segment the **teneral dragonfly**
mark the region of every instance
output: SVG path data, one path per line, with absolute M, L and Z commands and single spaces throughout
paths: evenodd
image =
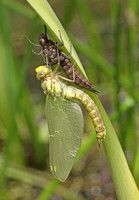
M 68 86 L 59 79 L 58 75 L 53 73 L 50 67 L 44 66 L 40 66 L 40 67 L 36 68 L 37 75 L 37 79 L 42 81 L 41 85 L 46 96 L 46 115 L 48 122 L 50 141 L 49 151 L 50 157 L 50 167 L 52 172 L 55 177 L 62 181 L 65 181 L 69 174 L 74 162 L 76 156 L 80 147 L 81 142 L 83 133 L 83 121 L 82 114 L 80 108 L 78 104 L 71 100 L 77 100 L 81 102 L 84 106 L 88 112 L 94 125 L 97 137 L 98 143 L 101 144 L 106 134 L 106 130 L 97 107 L 92 99 L 84 92 L 74 87 Z

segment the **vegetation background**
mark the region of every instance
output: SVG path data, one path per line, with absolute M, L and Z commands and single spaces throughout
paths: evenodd
M 0 194 L 4 200 L 27 199 L 44 199 L 42 195 L 55 199 L 105 199 L 109 200 L 116 199 L 115 193 L 110 173 L 103 150 L 99 148 L 95 138 L 95 134 L 91 134 L 92 130 L 92 124 L 86 112 L 84 112 L 85 126 L 85 131 L 81 148 L 78 157 L 78 161 L 74 167 L 67 181 L 62 184 L 52 178 L 49 167 L 48 156 L 48 134 L 47 123 L 45 117 L 45 97 L 40 87 L 40 82 L 36 80 L 35 73 L 35 68 L 44 63 L 43 58 L 31 52 L 33 48 L 38 53 L 41 48 L 33 46 L 28 40 L 27 37 L 33 42 L 38 44 L 38 37 L 43 31 L 43 22 L 24 0 L 17 1 L 13 0 L 1 0 L 0 3 L 0 111 Z M 135 0 L 122 1 L 94 0 L 89 1 L 81 0 L 49 1 L 49 2 L 68 34 L 82 62 L 89 79 L 100 93 L 99 97 L 116 130 L 117 130 L 119 139 L 128 161 L 128 163 L 137 185 L 139 186 L 139 133 L 138 129 L 139 119 L 138 114 L 139 108 L 138 104 L 139 98 L 138 92 L 139 84 L 138 75 L 139 77 L 138 64 L 139 59 L 138 40 L 138 2 Z M 45 194 L 41 193 L 46 186 Z

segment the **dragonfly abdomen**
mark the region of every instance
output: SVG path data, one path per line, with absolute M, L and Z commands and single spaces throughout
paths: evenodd
M 100 144 L 105 137 L 106 133 L 106 130 L 102 120 L 99 112 L 97 107 L 94 102 L 87 94 L 80 90 L 79 89 L 68 86 L 64 86 L 63 90 L 62 94 L 63 93 L 64 98 L 69 99 L 75 99 L 80 101 L 84 106 L 88 112 L 90 117 L 91 117 L 92 121 L 94 125 L 95 130 L 97 135 L 97 139 L 99 143 Z
M 97 90 L 95 90 L 90 81 L 89 81 L 83 76 L 79 73 L 79 72 L 70 61 L 71 60 L 66 59 L 62 62 L 60 62 L 61 66 L 62 66 L 63 70 L 69 79 L 73 80 L 76 85 L 78 85 L 78 86 L 93 92 L 96 93 L 97 93 Z

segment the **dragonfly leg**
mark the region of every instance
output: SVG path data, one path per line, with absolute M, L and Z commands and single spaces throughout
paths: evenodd
M 54 71 L 51 72 L 53 78 L 55 78 L 56 75 L 57 77 L 59 73 L 57 73 L 57 70 L 59 66 L 57 63 L 56 69 L 55 67 Z M 49 65 L 48 64 L 48 66 L 49 66 Z
M 58 30 L 60 34 L 60 38 L 62 43 L 60 44 L 56 44 L 59 46 L 64 46 L 64 42 L 62 37 L 61 34 L 60 30 Z
M 66 78 L 62 76 L 58 75 L 58 77 L 67 81 L 74 83 L 75 81 L 75 70 L 74 66 L 75 62 L 74 63 L 72 66 L 73 78 L 71 79 Z
M 73 72 L 73 79 L 72 80 L 64 77 L 60 75 L 58 75 L 58 77 L 69 82 L 70 82 L 74 83 L 75 81 L 75 74 L 74 67 L 75 61 L 73 65 L 72 64 Z
M 64 46 L 64 42 L 62 38 L 60 30 L 58 30 L 60 34 L 60 38 L 62 43 L 60 44 L 56 43 L 57 49 L 57 54 L 58 62 L 56 67 L 54 71 L 56 72 L 60 64 L 59 52 L 58 49 L 59 51 L 58 47 L 60 46 Z
M 55 74 L 58 69 L 60 65 L 60 60 L 59 53 L 58 49 L 59 51 L 58 47 L 57 45 L 57 54 L 58 62 L 56 67 L 54 71 Z
M 69 80 L 71 81 L 69 82 L 73 82 L 74 84 L 75 80 L 75 67 L 74 69 L 75 61 L 74 63 L 71 68 L 72 68 L 73 78 Z
M 48 58 L 46 54 L 44 55 L 43 53 L 43 61 L 47 64 L 45 65 L 49 66 Z
M 70 79 L 64 77 L 60 75 L 58 75 L 58 77 L 69 82 L 72 82 L 73 84 L 74 81 Z
M 28 37 L 26 37 L 29 42 L 33 45 L 36 46 L 41 47 L 41 45 L 33 43 Z
M 53 72 L 54 76 L 55 74 L 58 69 L 60 65 L 60 60 L 59 53 L 59 49 L 58 48 L 59 44 L 56 43 L 57 49 L 57 62 L 58 60 L 57 65 L 54 71 Z
M 53 72 L 54 76 L 55 75 L 60 65 L 60 64 L 59 62 Z
M 72 49 L 72 44 L 70 40 L 69 39 L 70 43 L 70 56 L 68 56 L 63 52 L 60 53 L 63 55 L 65 55 L 63 56 L 70 60 L 71 59 Z M 60 34 L 60 38 L 62 43 L 61 44 L 57 44 L 57 46 L 64 46 L 64 43 L 60 30 L 58 30 Z
M 69 60 L 71 59 L 72 53 L 72 44 L 70 40 L 69 39 L 70 43 L 70 56 L 68 56 L 63 52 L 60 53 Z
M 41 55 L 43 53 L 42 49 L 40 52 L 37 52 L 32 49 L 32 52 L 37 55 Z
M 53 78 L 55 76 L 58 69 L 60 65 L 60 60 L 59 56 L 58 45 L 57 48 L 57 59 L 58 57 L 57 61 L 58 59 L 57 65 L 53 72 L 52 71 Z
M 33 45 L 39 47 L 40 47 L 42 46 L 34 43 L 27 37 L 27 40 Z M 32 52 L 37 55 L 41 55 L 43 52 L 41 49 L 40 52 L 37 52 L 32 49 Z

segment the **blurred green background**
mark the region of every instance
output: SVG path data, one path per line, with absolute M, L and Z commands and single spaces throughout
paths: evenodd
M 116 199 L 116 196 L 104 153 L 103 148 L 99 148 L 96 142 L 96 136 L 90 132 L 93 126 L 88 114 L 84 112 L 85 127 L 83 140 L 77 163 L 74 167 L 67 181 L 61 184 L 53 179 L 49 167 L 48 144 L 48 133 L 47 122 L 45 118 L 45 97 L 40 86 L 40 82 L 36 80 L 35 73 L 35 68 L 40 65 L 44 64 L 43 57 L 32 53 L 32 49 L 37 52 L 40 52 L 40 47 L 33 46 L 27 38 L 38 45 L 38 37 L 43 31 L 43 22 L 32 9 L 25 0 L 1 0 L 0 3 L 0 198 L 6 200 L 29 199 L 44 199 L 42 191 L 45 186 L 48 198 L 51 195 L 50 199 L 90 199 L 101 200 L 105 199 L 109 200 Z M 138 4 L 137 0 L 120 1 L 116 0 L 106 1 L 108 0 L 67 0 L 63 1 L 57 0 L 48 0 L 69 36 L 82 62 L 89 79 L 95 88 L 100 92 L 99 97 L 117 132 L 121 144 L 136 182 L 139 187 L 139 114 L 139 107 L 138 103 L 139 99 L 139 80 L 138 61 L 139 63 L 138 37 L 139 17 L 137 12 Z

